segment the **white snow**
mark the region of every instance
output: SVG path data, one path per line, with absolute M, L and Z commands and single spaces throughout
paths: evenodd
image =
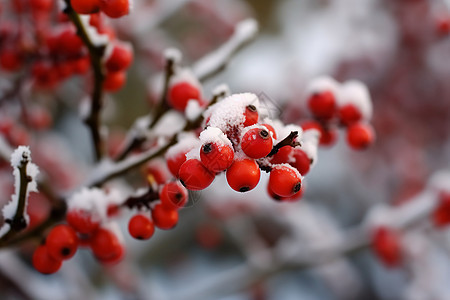
M 89 21 L 90 19 L 90 15 L 79 15 L 82 24 L 90 40 L 94 46 L 104 46 L 108 44 L 109 40 L 109 38 L 107 34 L 99 34 L 96 27 L 90 25 Z
M 26 175 L 29 176 L 30 180 L 27 185 L 25 197 L 25 207 L 23 216 L 28 224 L 30 218 L 26 212 L 26 208 L 28 203 L 28 197 L 30 192 L 37 192 L 37 185 L 36 178 L 39 172 L 39 170 L 37 166 L 31 162 L 31 152 L 28 146 L 19 146 L 11 155 L 11 165 L 13 168 L 14 183 L 14 187 L 15 193 L 11 196 L 11 200 L 2 208 L 3 219 L 13 219 L 16 214 L 19 203 L 19 198 L 21 183 L 22 185 L 21 178 L 19 167 L 22 167 L 22 165 L 26 164 Z M 9 225 L 5 223 L 0 230 L 0 237 L 4 234 L 9 231 Z M 5 228 L 6 225 L 8 228 Z
M 217 145 L 220 147 L 224 145 L 226 145 L 232 148 L 232 144 L 231 142 L 223 132 L 219 128 L 213 127 L 210 126 L 201 132 L 199 137 L 202 144 L 212 143 Z
M 240 94 L 234 94 L 211 106 L 205 111 L 204 115 L 205 119 L 209 119 L 209 126 L 216 127 L 220 129 L 225 132 L 231 128 L 236 127 L 242 127 L 245 120 L 244 114 L 245 110 L 248 105 L 254 105 L 258 111 L 259 107 L 259 101 L 258 97 L 254 94 L 250 93 L 242 93 Z
M 200 141 L 192 134 L 186 134 L 184 135 L 179 137 L 179 141 L 173 146 L 168 149 L 165 155 L 165 158 L 168 159 L 175 156 L 179 155 L 181 153 L 186 153 L 200 145 Z
M 306 92 L 307 97 L 308 97 L 315 93 L 319 93 L 323 92 L 328 91 L 332 92 L 335 96 L 339 93 L 340 84 L 334 79 L 328 76 L 319 76 L 321 77 L 317 77 L 310 81 L 307 87 Z
M 433 174 L 431 178 L 428 183 L 429 188 L 433 190 L 438 192 L 443 191 L 450 193 L 450 170 L 442 170 Z
M 352 104 L 361 112 L 363 120 L 370 120 L 372 116 L 372 111 L 373 111 L 371 98 L 367 86 L 363 83 L 359 81 L 355 80 L 351 80 L 342 84 L 337 97 L 338 106 L 341 107 L 347 104 Z
M 161 118 L 150 132 L 152 137 L 170 137 L 179 132 L 181 132 L 185 125 L 185 119 L 183 115 L 176 111 L 170 110 L 161 117 Z
M 203 110 L 203 109 L 198 101 L 194 99 L 192 99 L 188 101 L 185 111 L 185 115 L 186 117 L 189 121 L 193 121 L 195 120 L 202 114 Z
M 181 62 L 182 58 L 182 54 L 180 50 L 175 48 L 169 48 L 164 51 L 164 56 L 166 60 L 170 60 L 174 62 L 175 64 L 179 64 Z
M 289 124 L 282 126 L 278 126 L 281 124 L 278 124 L 276 125 L 277 129 L 276 128 L 277 136 L 277 142 L 279 142 L 288 137 L 291 132 L 296 131 L 298 132 L 298 136 L 297 136 L 296 140 L 300 142 L 302 141 L 303 130 L 301 127 L 301 126 L 293 124 Z
M 300 148 L 305 152 L 308 157 L 308 158 L 313 160 L 311 167 L 315 165 L 317 161 L 318 153 L 318 148 L 320 137 L 320 132 L 315 129 L 311 129 L 313 130 L 308 130 L 303 133 L 302 140 L 302 144 Z
M 241 48 L 244 44 L 248 42 L 255 37 L 258 31 L 258 25 L 255 19 L 248 19 L 238 23 L 235 29 L 234 33 L 228 41 L 215 51 L 204 57 L 199 61 L 193 65 L 193 69 L 194 73 L 198 78 L 202 78 L 206 77 L 214 72 L 219 69 L 226 64 L 234 53 Z
M 223 94 L 226 96 L 229 96 L 230 94 L 230 89 L 228 85 L 224 83 L 215 87 L 212 92 L 214 96 L 220 95 Z
M 201 91 L 201 85 L 199 81 L 192 71 L 188 68 L 178 68 L 175 73 L 170 79 L 169 86 L 172 86 L 178 83 L 185 82 L 186 82 L 197 88 Z
M 68 210 L 77 210 L 85 212 L 90 214 L 92 220 L 97 221 L 106 222 L 107 218 L 107 211 L 109 204 L 119 204 L 125 199 L 125 195 L 118 189 L 113 188 L 106 192 L 104 190 L 97 188 L 89 188 L 83 187 L 82 189 L 72 195 L 68 200 Z

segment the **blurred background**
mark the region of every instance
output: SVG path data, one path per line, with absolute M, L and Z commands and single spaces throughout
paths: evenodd
M 173 230 L 158 230 L 149 242 L 134 241 L 125 231 L 130 214 L 123 212 L 120 222 L 127 248 L 126 260 L 115 266 L 103 267 L 86 251 L 81 251 L 56 274 L 46 277 L 31 269 L 26 245 L 17 252 L 0 250 L 0 292 L 2 299 L 249 299 L 303 299 L 307 300 L 362 299 L 369 300 L 386 299 L 450 300 L 450 231 L 446 228 L 434 229 L 427 215 L 402 233 L 402 246 L 407 249 L 401 266 L 389 268 L 377 258 L 367 244 L 345 251 L 318 263 L 314 256 L 322 255 L 321 249 L 329 249 L 349 241 L 355 227 L 360 229 L 375 206 L 398 207 L 412 201 L 426 189 L 434 173 L 450 169 L 450 20 L 449 3 L 445 0 L 247 0 L 153 0 L 136 0 L 131 15 L 111 22 L 120 39 L 133 44 L 135 59 L 124 88 L 115 94 L 108 94 L 103 119 L 109 127 L 108 147 L 114 149 L 137 118 L 153 108 L 160 88 L 158 76 L 164 69 L 163 51 L 170 47 L 178 48 L 183 54 L 182 65 L 189 66 L 225 43 L 232 35 L 237 22 L 253 17 L 259 23 L 259 35 L 233 57 L 224 71 L 202 83 L 204 96 L 209 100 L 213 88 L 222 83 L 228 84 L 232 93 L 253 92 L 275 107 L 274 114 L 287 123 L 298 123 L 305 115 L 301 103 L 308 82 L 317 76 L 328 75 L 341 82 L 356 78 L 368 85 L 374 106 L 373 122 L 377 137 L 375 144 L 365 151 L 351 151 L 342 132 L 335 145 L 319 149 L 318 161 L 304 181 L 305 193 L 299 202 L 279 203 L 269 198 L 264 184 L 245 194 L 236 193 L 228 187 L 222 173 L 207 190 L 190 194 L 190 205 L 180 211 L 180 222 Z M 29 96 L 52 111 L 54 122 L 51 133 L 39 135 L 39 148 L 65 166 L 55 177 L 65 175 L 68 181 L 59 188 L 66 192 L 83 181 L 92 163 L 92 151 L 88 132 L 78 117 L 78 106 L 84 95 L 82 79 L 76 78 L 65 82 L 54 91 L 32 91 Z M 143 184 L 139 174 L 128 174 L 127 183 L 135 189 Z M 0 181 L 10 183 L 10 171 L 1 173 Z M 265 183 L 269 177 L 265 172 L 260 180 Z M 1 22 L 9 21 L 3 10 Z M 10 195 L 2 192 L 5 202 Z M 11 79 L 5 75 L 1 82 Z

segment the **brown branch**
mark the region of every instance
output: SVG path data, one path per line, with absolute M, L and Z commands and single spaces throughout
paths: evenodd
M 170 107 L 169 108 L 167 96 L 170 80 L 175 73 L 175 60 L 172 58 L 167 57 L 166 60 L 163 91 L 160 100 L 157 107 L 153 112 L 152 119 L 149 125 L 149 128 L 153 128 L 156 124 Z
M 93 143 L 95 155 L 95 158 L 98 162 L 101 158 L 103 153 L 103 144 L 100 129 L 101 124 L 100 119 L 100 113 L 103 106 L 103 90 L 102 86 L 104 79 L 104 74 L 102 66 L 102 60 L 105 50 L 105 46 L 96 46 L 90 38 L 78 14 L 72 8 L 69 0 L 65 0 L 66 6 L 64 11 L 68 16 L 77 29 L 77 34 L 81 39 L 88 50 L 90 55 L 91 67 L 94 74 L 94 85 L 91 97 L 90 115 L 84 120 L 90 131 Z
M 271 151 L 267 156 L 268 157 L 270 157 L 276 154 L 281 148 L 285 146 L 289 146 L 293 147 L 300 146 L 300 143 L 294 140 L 298 137 L 298 131 L 292 131 L 287 137 L 278 143 L 274 146 L 273 147 Z

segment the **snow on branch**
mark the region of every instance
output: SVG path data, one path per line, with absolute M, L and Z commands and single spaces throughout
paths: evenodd
M 10 201 L 3 207 L 2 212 L 5 222 L 0 229 L 0 243 L 7 240 L 11 235 L 24 229 L 27 225 L 29 221 L 29 217 L 26 213 L 27 201 L 30 192 L 37 192 L 37 187 L 36 176 L 38 175 L 39 171 L 37 166 L 31 162 L 31 153 L 29 147 L 25 146 L 20 146 L 11 154 L 11 166 L 14 168 L 13 173 L 15 180 L 14 184 L 15 192 L 12 196 Z
M 255 19 L 247 19 L 237 24 L 234 33 L 229 40 L 218 49 L 196 62 L 193 66 L 193 72 L 200 81 L 204 81 L 213 76 L 225 68 L 228 62 L 233 55 L 253 39 L 256 35 L 258 31 L 258 25 Z

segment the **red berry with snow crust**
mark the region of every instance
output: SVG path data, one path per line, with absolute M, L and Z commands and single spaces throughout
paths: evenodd
M 308 100 L 308 107 L 314 116 L 319 119 L 327 120 L 331 119 L 334 115 L 336 110 L 336 102 L 334 94 L 330 91 L 325 91 L 312 94 Z
M 192 99 L 200 102 L 201 97 L 201 93 L 198 87 L 191 84 L 191 83 L 184 81 L 173 84 L 169 87 L 168 96 L 168 100 L 170 105 L 175 109 L 179 111 L 184 111 L 188 103 L 188 101 Z
M 269 182 L 270 189 L 276 194 L 282 197 L 288 197 L 292 196 L 300 190 L 301 186 L 301 177 L 299 173 L 291 165 L 275 165 L 270 173 Z

